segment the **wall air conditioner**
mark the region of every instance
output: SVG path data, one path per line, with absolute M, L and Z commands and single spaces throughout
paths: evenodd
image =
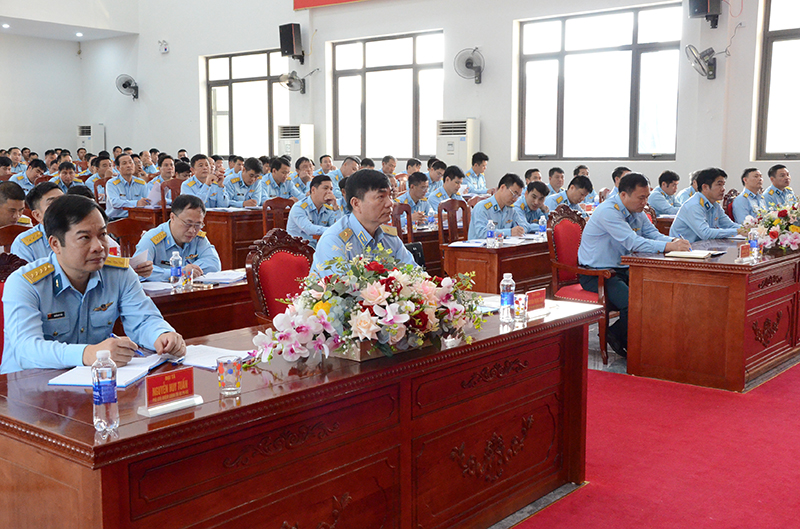
M 314 124 L 303 124 L 294 126 L 278 126 L 278 146 L 276 156 L 290 155 L 292 159 L 292 170 L 297 159 L 304 156 L 314 161 Z
M 99 151 L 106 150 L 105 135 L 105 126 L 101 124 L 96 124 L 94 125 L 79 125 L 77 128 L 77 148 L 85 148 L 89 152 L 98 155 Z
M 465 171 L 471 168 L 471 160 L 474 153 L 480 150 L 480 123 L 478 119 L 469 118 L 465 120 L 453 121 L 447 121 L 441 120 L 437 121 L 437 139 L 436 158 L 444 162 L 449 166 L 456 165 Z

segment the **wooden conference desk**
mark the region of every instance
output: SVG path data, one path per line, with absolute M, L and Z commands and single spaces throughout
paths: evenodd
M 550 287 L 552 278 L 549 251 L 547 242 L 526 242 L 520 245 L 508 245 L 495 249 L 483 247 L 466 247 L 447 245 L 443 246 L 444 260 L 444 271 L 450 275 L 475 271 L 475 291 L 499 293 L 499 285 L 504 273 L 511 272 L 516 283 L 516 291 L 523 292 L 537 288 Z
M 290 365 L 277 358 L 265 372 L 245 371 L 241 398 L 219 398 L 215 372 L 195 369 L 195 389 L 206 401 L 200 406 L 149 420 L 135 413 L 144 400 L 144 381 L 119 392 L 121 422 L 118 439 L 105 443 L 94 434 L 90 389 L 46 386 L 57 370 L 31 370 L 0 376 L 0 527 L 116 528 L 191 527 L 305 528 L 332 527 L 416 529 L 420 527 L 484 528 L 567 482 L 581 483 L 585 478 L 585 447 L 588 326 L 602 318 L 602 309 L 592 305 L 562 302 L 548 317 L 518 330 L 501 329 L 493 316 L 472 343 L 438 353 L 431 348 L 363 363 L 337 359 Z M 254 328 L 212 335 L 192 342 L 239 350 L 250 349 Z
M 693 249 L 727 249 L 726 255 L 705 260 L 670 259 L 661 254 L 638 254 L 622 257 L 622 263 L 630 266 L 629 329 L 627 370 L 631 374 L 742 392 L 746 383 L 773 367 L 800 353 L 800 280 L 800 251 L 779 257 L 767 256 L 758 264 L 735 264 L 736 247 L 744 241 L 728 240 L 711 240 L 693 243 Z
M 674 217 L 657 217 L 656 219 L 655 226 L 659 232 L 665 235 L 669 235 L 670 229 L 674 220 Z

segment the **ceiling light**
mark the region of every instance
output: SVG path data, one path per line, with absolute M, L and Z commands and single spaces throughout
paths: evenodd
M 83 37 L 83 33 L 79 32 L 77 34 L 76 32 L 76 37 Z
M 10 27 L 10 25 L 8 24 L 2 24 L 2 28 L 5 29 L 11 28 Z

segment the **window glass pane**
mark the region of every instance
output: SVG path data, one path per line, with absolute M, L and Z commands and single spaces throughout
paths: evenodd
M 366 67 L 375 67 L 411 64 L 413 59 L 413 45 L 412 38 L 408 38 L 374 41 L 366 43 Z
M 374 159 L 390 154 L 398 158 L 408 158 L 413 156 L 412 142 L 413 120 L 413 71 L 408 69 L 368 73 L 366 81 L 366 155 Z
M 269 60 L 270 60 L 270 75 L 275 76 L 290 72 L 289 65 L 289 57 L 283 57 L 280 52 L 271 52 Z
M 267 59 L 267 55 L 265 54 L 257 54 L 237 56 L 232 57 L 232 76 L 234 79 L 239 78 L 264 77 L 268 75 Z
M 359 155 L 361 151 L 361 119 L 362 97 L 362 84 L 361 75 L 342 77 L 338 79 L 337 117 L 338 123 L 338 155 L 342 157 L 349 155 Z
M 278 136 L 278 126 L 291 125 L 290 116 L 290 91 L 279 83 L 275 82 L 272 85 L 273 97 L 272 101 L 273 107 L 273 137 L 274 141 L 272 155 L 279 155 Z M 266 154 L 268 144 L 266 141 L 262 147 L 265 155 Z M 267 123 L 265 118 L 262 125 L 265 130 L 267 130 Z
M 557 52 L 561 50 L 561 41 L 562 21 L 555 20 L 543 22 L 525 24 L 523 30 L 522 53 L 527 54 Z
M 669 7 L 671 8 L 660 9 L 644 10 L 639 13 L 638 24 L 638 43 L 644 43 L 678 41 L 681 37 L 683 15 L 681 6 Z
M 444 37 L 443 33 L 424 35 L 417 37 L 416 44 L 416 62 L 419 64 L 426 64 L 443 62 L 444 54 Z
M 770 9 L 770 18 L 769 31 L 788 29 L 800 28 L 800 3 L 796 0 L 771 0 Z
M 770 72 L 766 143 L 766 151 L 770 153 L 800 153 L 800 135 L 797 131 L 797 125 L 800 120 L 800 99 L 797 94 L 797 87 L 800 83 L 800 70 L 796 67 L 800 51 L 800 40 L 774 42 L 772 50 L 772 62 Z
M 258 156 L 266 153 L 269 145 L 269 130 L 267 126 L 269 113 L 268 81 L 236 82 L 232 86 L 234 152 L 243 157 Z
M 337 44 L 335 47 L 335 59 L 336 69 L 339 70 L 358 69 L 363 67 L 363 44 L 359 42 L 346 44 Z
M 229 59 L 226 57 L 222 58 L 214 58 L 208 60 L 208 81 L 226 80 L 229 79 Z
M 566 21 L 566 50 L 568 51 L 628 45 L 632 43 L 633 17 L 633 12 L 625 12 L 598 16 L 573 18 Z
M 566 56 L 565 62 L 564 157 L 627 157 L 629 152 L 630 83 L 631 77 L 631 51 L 617 51 Z M 614 82 L 594 82 L 613 78 Z
M 674 154 L 676 143 L 676 125 L 678 90 L 678 77 L 680 52 L 676 50 L 658 51 L 641 55 L 640 96 L 638 143 L 638 153 L 643 154 Z
M 419 156 L 434 155 L 436 151 L 436 122 L 443 118 L 443 68 L 419 71 Z
M 217 154 L 222 155 L 229 155 L 229 123 L 228 119 L 229 113 L 229 90 L 227 86 L 211 88 L 211 115 L 212 137 L 212 151 Z
M 525 97 L 525 138 L 524 153 L 530 155 L 555 155 L 557 151 L 557 109 L 559 60 L 549 60 L 547 61 L 531 61 L 526 64 L 525 73 L 526 90 Z

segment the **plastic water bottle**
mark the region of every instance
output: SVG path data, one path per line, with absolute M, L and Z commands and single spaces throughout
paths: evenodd
M 93 421 L 95 429 L 100 432 L 116 429 L 119 425 L 119 413 L 117 399 L 117 389 L 116 382 L 117 366 L 110 358 L 110 350 L 101 350 L 96 353 L 96 361 L 91 367 L 93 390 Z
M 178 251 L 174 251 L 170 259 L 170 276 L 169 281 L 172 288 L 173 292 L 183 292 L 182 269 L 182 258 Z
M 500 312 L 500 323 L 513 323 L 515 316 L 514 300 L 515 290 L 515 284 L 511 273 L 504 273 L 503 279 L 500 283 L 500 295 L 501 299 Z
M 748 235 L 748 239 L 750 248 L 750 253 L 751 257 L 754 262 L 758 262 L 761 257 L 761 251 L 758 240 L 758 231 L 754 228 L 749 231 Z
M 542 237 L 546 238 L 547 224 L 547 216 L 548 215 L 544 214 L 539 218 L 538 222 L 539 226 L 539 236 Z
M 495 231 L 495 224 L 493 220 L 489 219 L 487 223 L 486 234 L 486 244 L 487 248 L 497 248 L 497 243 Z

